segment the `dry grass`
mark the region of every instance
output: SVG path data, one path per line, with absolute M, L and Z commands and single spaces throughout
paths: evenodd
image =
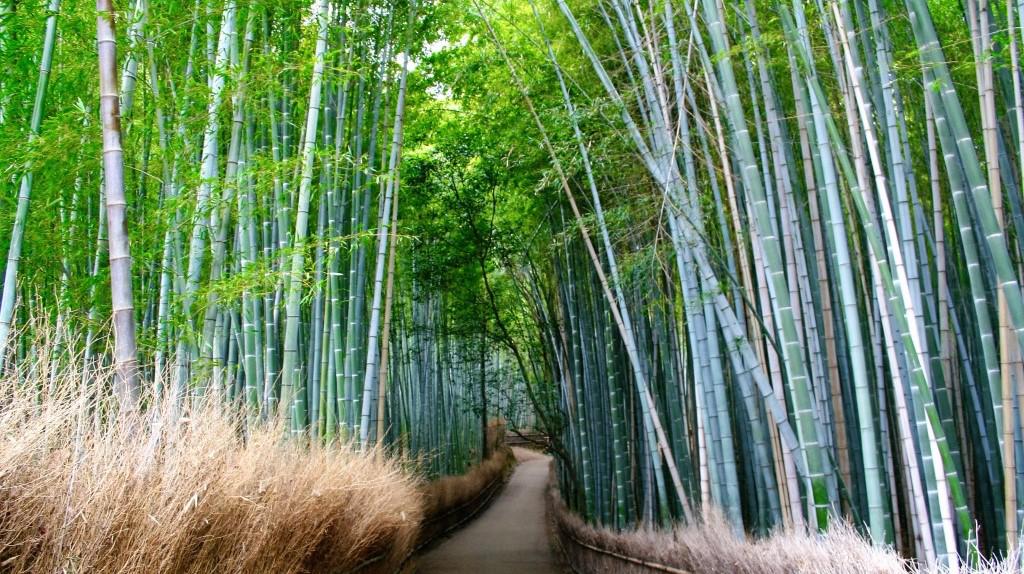
M 468 503 L 472 501 L 487 487 L 507 474 L 514 462 L 511 452 L 507 447 L 499 447 L 482 463 L 474 466 L 465 474 L 440 478 L 425 485 L 422 489 L 424 501 L 424 516 L 429 517 L 436 517 Z
M 178 424 L 159 424 L 149 420 L 123 424 L 108 421 L 108 407 L 78 393 L 42 399 L 17 389 L 20 384 L 13 380 L 0 382 L 0 572 L 284 573 L 349 571 L 368 558 L 386 551 L 388 556 L 373 566 L 383 572 L 406 554 L 416 537 L 423 508 L 416 483 L 399 465 L 375 453 L 359 454 L 347 448 L 311 448 L 283 439 L 279 428 L 265 428 L 242 440 L 237 419 L 213 407 L 194 407 L 182 413 Z M 75 388 L 81 383 L 65 373 L 53 388 Z
M 424 511 L 425 521 L 437 520 L 440 516 L 472 501 L 497 479 L 505 477 L 511 469 L 515 462 L 510 449 L 504 443 L 506 427 L 501 419 L 490 420 L 487 429 L 487 437 L 489 456 L 479 464 L 473 466 L 466 472 L 460 475 L 444 476 L 423 485 L 421 491 L 424 501 Z
M 552 482 L 548 498 L 549 511 L 562 546 L 578 571 L 593 573 L 648 573 L 657 571 L 584 548 L 572 539 L 625 556 L 638 558 L 697 574 L 729 573 L 748 574 L 836 574 L 905 573 L 907 563 L 893 552 L 873 547 L 850 527 L 837 522 L 824 535 L 814 536 L 792 532 L 780 532 L 768 538 L 757 540 L 737 538 L 724 518 L 714 513 L 700 526 L 682 526 L 670 531 L 643 530 L 621 533 L 593 527 L 568 510 Z
M 949 574 L 953 572 L 960 574 L 1019 574 L 1024 571 L 1024 550 L 1019 545 L 1014 552 L 1004 559 L 997 559 L 983 560 L 977 564 L 961 564 L 957 570 L 945 567 L 937 568 L 920 568 L 914 570 L 914 574 Z

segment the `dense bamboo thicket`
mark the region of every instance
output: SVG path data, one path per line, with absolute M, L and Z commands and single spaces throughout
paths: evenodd
M 480 0 L 474 38 L 464 38 L 463 59 L 488 42 L 486 90 L 452 87 L 456 96 L 490 102 L 500 80 L 541 160 L 549 163 L 540 187 L 552 193 L 540 220 L 544 229 L 501 260 L 530 307 L 544 374 L 559 384 L 555 425 L 563 490 L 572 508 L 592 522 L 614 527 L 697 521 L 707 509 L 719 506 L 736 533 L 787 528 L 825 529 L 838 518 L 852 521 L 878 545 L 892 544 L 929 567 L 1015 550 L 1021 524 L 1024 297 L 1021 290 L 1024 104 L 1019 69 L 1020 6 L 1015 2 L 837 1 L 631 1 L 490 3 Z
M 328 572 L 393 569 L 416 544 L 426 495 L 417 480 L 463 473 L 489 456 L 496 438 L 486 425 L 507 404 L 523 402 L 499 391 L 501 352 L 490 347 L 477 322 L 449 316 L 445 288 L 414 272 L 421 249 L 399 231 L 400 174 L 409 76 L 432 33 L 433 2 L 306 1 L 87 2 L 0 2 L 0 141 L 3 189 L 17 194 L 2 218 L 8 255 L 0 309 L 0 417 L 7 441 L 3 455 L 3 567 L 11 571 Z M 448 501 L 475 497 L 487 469 L 472 482 L 441 482 Z
M 434 5 L 414 2 L 261 2 L 257 1 L 89 3 L 4 2 L 2 117 L 5 189 L 17 190 L 16 205 L 5 218 L 10 228 L 0 321 L 3 366 L 24 371 L 32 356 L 33 320 L 46 318 L 54 332 L 53 368 L 115 369 L 113 388 L 127 412 L 147 405 L 140 395 L 181 405 L 211 394 L 244 412 L 249 429 L 284 418 L 291 435 L 322 443 L 354 441 L 367 448 L 390 433 L 397 448 L 428 461 L 439 472 L 459 472 L 483 456 L 481 428 L 487 399 L 472 368 L 437 380 L 429 387 L 450 414 L 448 429 L 461 437 L 457 442 L 417 424 L 413 449 L 394 432 L 400 417 L 420 419 L 439 412 L 433 403 L 414 401 L 388 419 L 388 375 L 408 365 L 410 353 L 438 353 L 434 338 L 418 339 L 397 309 L 418 308 L 411 280 L 394 280 L 407 265 L 398 250 L 399 175 L 410 61 L 429 36 Z M 453 346 L 469 345 L 470 335 L 452 335 Z
M 1020 64 L 1024 4 L 1015 0 L 216 0 L 173 1 L 0 0 L 0 184 L 9 207 L 0 211 L 0 246 L 8 251 L 0 308 L 0 368 L 12 382 L 54 390 L 62 379 L 38 377 L 39 323 L 49 323 L 46 373 L 74 370 L 119 399 L 118 417 L 144 416 L 166 401 L 173 422 L 195 404 L 230 405 L 241 437 L 273 424 L 308 447 L 349 442 L 415 458 L 429 477 L 459 473 L 488 455 L 487 424 L 492 417 L 549 434 L 567 506 L 593 525 L 619 530 L 692 524 L 719 510 L 734 535 L 823 530 L 842 519 L 879 546 L 892 546 L 926 568 L 957 568 L 1017 551 L 1024 513 L 1024 101 Z

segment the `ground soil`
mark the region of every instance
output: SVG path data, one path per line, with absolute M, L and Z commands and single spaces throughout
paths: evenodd
M 483 514 L 420 559 L 417 571 L 422 574 L 558 574 L 562 572 L 551 548 L 547 532 L 544 501 L 550 458 L 527 449 L 513 448 L 518 464 L 509 482 L 499 496 Z

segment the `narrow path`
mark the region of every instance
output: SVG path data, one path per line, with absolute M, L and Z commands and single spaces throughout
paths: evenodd
M 557 574 L 561 572 L 549 543 L 545 513 L 544 495 L 550 458 L 532 451 L 513 447 L 513 451 L 519 462 L 509 482 L 499 496 L 483 514 L 419 560 L 418 573 L 423 574 Z

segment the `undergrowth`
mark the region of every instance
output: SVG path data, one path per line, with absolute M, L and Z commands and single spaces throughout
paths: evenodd
M 14 378 L 0 382 L 0 571 L 14 573 L 120 573 L 285 573 L 350 571 L 366 559 L 386 553 L 370 570 L 387 571 L 415 542 L 422 513 L 422 499 L 416 481 L 400 464 L 374 451 L 361 453 L 343 445 L 324 448 L 285 438 L 281 428 L 270 423 L 248 433 L 238 415 L 211 399 L 176 409 L 150 407 L 144 415 L 119 415 L 102 390 L 109 384 L 108 376 L 89 377 L 68 369 L 52 376 L 37 369 L 30 380 Z

